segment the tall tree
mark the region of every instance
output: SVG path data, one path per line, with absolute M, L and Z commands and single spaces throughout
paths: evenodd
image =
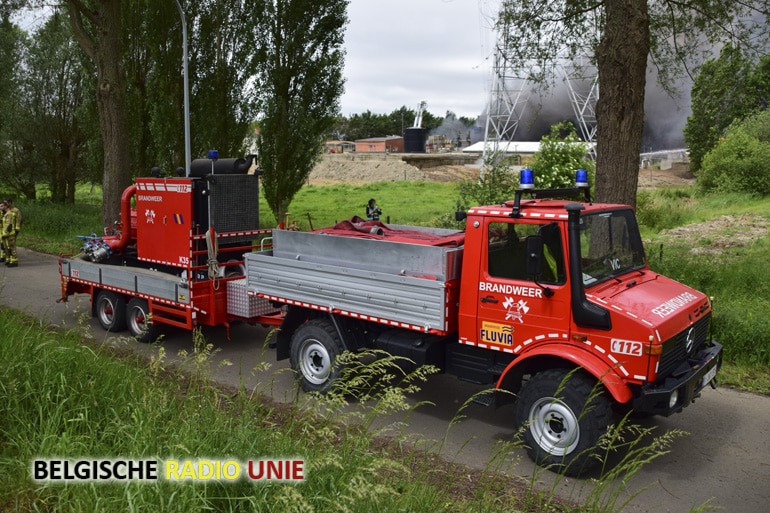
M 52 201 L 62 203 L 75 203 L 75 189 L 78 171 L 82 166 L 80 155 L 85 143 L 86 133 L 79 118 L 79 113 L 85 102 L 85 80 L 90 78 L 84 70 L 82 53 L 70 35 L 68 19 L 56 11 L 35 34 L 31 41 L 25 80 L 25 93 L 23 102 L 29 115 L 28 124 L 35 147 L 36 163 L 49 172 L 49 181 Z
M 254 41 L 257 49 L 252 66 L 257 72 L 256 93 L 261 114 L 258 147 L 260 164 L 264 170 L 263 182 L 266 201 L 278 221 L 283 220 L 293 197 L 307 179 L 324 147 L 324 136 L 334 124 L 344 83 L 342 76 L 344 52 L 342 48 L 344 28 L 347 22 L 347 0 L 256 0 L 257 6 L 254 10 Z
M 29 166 L 30 162 L 35 162 L 35 141 L 29 129 L 29 114 L 23 102 L 24 94 L 23 86 L 28 46 L 28 38 L 26 33 L 10 20 L 10 12 L 4 4 L 0 12 L 0 65 L 4 71 L 0 76 L 0 176 L 3 186 L 29 198 L 35 198 L 38 175 L 36 166 Z M 31 167 L 35 170 L 31 173 L 21 171 Z
M 119 217 L 122 191 L 130 184 L 131 178 L 128 141 L 129 137 L 126 104 L 126 75 L 123 64 L 121 0 L 65 0 L 70 12 L 71 25 L 74 37 L 94 65 L 97 80 L 96 95 L 99 122 L 104 158 L 104 166 L 102 183 L 103 191 L 102 221 L 106 227 Z
M 602 0 L 560 0 L 549 2 L 538 0 L 503 0 L 497 25 L 501 35 L 501 48 L 512 67 L 528 71 L 531 80 L 546 85 L 553 79 L 554 63 L 560 59 L 575 60 L 579 56 L 588 56 L 597 67 L 599 80 L 599 97 L 596 108 L 597 124 L 597 163 L 596 194 L 597 200 L 635 205 L 644 118 L 644 98 L 648 60 L 655 66 L 662 86 L 673 92 L 675 79 L 698 63 L 703 49 L 727 41 L 733 41 L 749 47 L 767 40 L 768 26 L 766 22 L 770 8 L 768 0 L 747 0 L 741 3 L 730 0 Z
M 154 165 L 168 172 L 184 162 L 184 141 L 181 136 L 183 124 L 182 89 L 183 77 L 181 70 L 181 20 L 174 0 L 163 1 L 151 0 L 133 0 L 122 5 L 123 42 L 127 83 L 127 112 L 130 136 L 127 142 L 130 148 L 132 175 L 145 176 Z
M 194 21 L 191 45 L 191 73 L 193 78 L 192 117 L 195 128 L 192 139 L 192 148 L 204 156 L 207 150 L 216 149 L 222 155 L 240 155 L 244 150 L 244 139 L 248 134 L 249 124 L 254 120 L 256 109 L 251 96 L 247 94 L 248 82 L 252 77 L 253 71 L 247 64 L 253 52 L 253 42 L 250 37 L 255 7 L 260 4 L 251 0 L 206 0 L 190 3 L 191 14 Z
M 717 143 L 733 122 L 742 120 L 751 112 L 766 107 L 767 98 L 770 93 L 770 77 L 765 75 L 762 67 L 758 67 L 739 50 L 731 45 L 726 45 L 722 50 L 718 59 L 711 59 L 703 65 L 694 81 L 691 94 L 692 111 L 683 130 L 690 153 L 690 169 L 696 172 L 700 169 L 703 158 Z M 770 59 L 765 57 L 760 61 L 770 64 Z

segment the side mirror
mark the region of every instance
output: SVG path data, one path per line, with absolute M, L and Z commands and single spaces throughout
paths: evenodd
M 459 222 L 462 221 L 464 221 L 467 217 L 467 212 L 463 211 L 456 211 L 455 214 L 455 220 Z
M 543 237 L 539 235 L 531 235 L 526 238 L 525 246 L 526 254 L 526 272 L 528 276 L 534 277 L 534 283 L 542 289 L 545 297 L 551 297 L 555 294 L 550 287 L 541 285 L 539 282 L 543 273 L 544 251 L 544 244 Z
M 525 243 L 526 257 L 526 275 L 531 276 L 538 277 L 542 275 L 543 271 L 543 264 L 544 244 L 542 236 L 538 235 L 532 235 L 527 237 Z

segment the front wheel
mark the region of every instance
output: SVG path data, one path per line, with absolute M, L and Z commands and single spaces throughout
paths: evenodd
M 601 436 L 605 434 L 612 421 L 611 402 L 603 388 L 597 384 L 597 380 L 581 371 L 571 371 L 567 369 L 551 369 L 537 374 L 524 384 L 517 399 L 516 414 L 517 425 L 524 425 L 524 438 L 528 454 L 537 464 L 570 476 L 575 476 L 588 472 L 600 461 L 597 457 L 599 450 L 597 446 Z
M 126 314 L 127 327 L 130 333 L 138 342 L 147 343 L 153 342 L 158 335 L 158 328 L 152 324 L 148 302 L 140 298 L 132 298 L 127 305 Z
M 290 350 L 290 360 L 291 368 L 295 371 L 302 389 L 307 392 L 318 392 L 325 393 L 330 389 L 334 381 L 340 374 L 339 366 L 335 362 L 336 358 L 344 351 L 339 335 L 333 325 L 324 319 L 315 319 L 307 322 L 298 328 L 292 336 Z

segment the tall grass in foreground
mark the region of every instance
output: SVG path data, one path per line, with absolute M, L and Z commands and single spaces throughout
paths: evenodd
M 305 417 L 296 405 L 282 406 L 247 398 L 249 394 L 223 391 L 206 385 L 179 374 L 151 371 L 132 357 L 114 358 L 79 342 L 74 332 L 62 333 L 51 331 L 10 310 L 1 309 L 0 324 L 5 339 L 0 348 L 0 390 L 2 397 L 0 404 L 0 511 L 262 511 L 266 512 L 315 511 L 423 511 L 427 512 L 498 511 L 499 502 L 479 503 L 461 497 L 455 500 L 447 495 L 447 486 L 431 485 L 376 446 L 360 427 L 342 425 L 323 416 Z M 306 460 L 306 480 L 300 484 L 238 482 L 190 483 L 157 482 L 117 484 L 35 484 L 29 479 L 32 459 L 45 458 L 225 458 L 248 459 L 296 457 Z
M 397 371 L 398 362 L 388 355 L 361 366 L 360 359 L 349 356 L 350 381 L 325 398 L 311 396 L 312 412 L 296 404 L 278 405 L 250 390 L 224 390 L 207 383 L 205 375 L 212 348 L 199 336 L 181 364 L 193 372 L 177 373 L 164 367 L 163 352 L 149 362 L 113 349 L 81 342 L 77 331 L 56 332 L 16 312 L 0 308 L 0 328 L 5 340 L 0 346 L 0 492 L 0 511 L 177 511 L 322 512 L 331 511 L 490 512 L 507 511 L 532 512 L 619 512 L 627 500 L 619 498 L 628 478 L 645 463 L 664 453 L 671 434 L 648 446 L 632 431 L 629 463 L 617 465 L 601 479 L 581 482 L 578 492 L 591 486 L 585 506 L 572 506 L 554 493 L 537 490 L 538 475 L 529 483 L 508 473 L 517 441 L 499 445 L 487 468 L 480 471 L 448 463 L 435 456 L 441 442 L 410 440 L 389 420 L 379 427 L 380 418 L 414 409 L 407 398 L 432 371 L 427 368 L 408 373 Z M 165 481 L 98 484 L 43 484 L 30 481 L 30 464 L 36 458 L 149 458 L 162 460 L 207 458 L 226 459 L 303 458 L 306 463 L 306 480 L 299 484 L 247 481 L 198 483 Z M 609 432 L 605 450 L 621 447 L 616 438 L 625 428 Z

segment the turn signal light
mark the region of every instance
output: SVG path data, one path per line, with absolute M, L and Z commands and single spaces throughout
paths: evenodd
M 655 345 L 652 343 L 654 339 L 653 336 L 649 336 L 649 345 L 644 346 L 644 353 L 651 356 L 659 356 L 662 354 L 663 348 L 662 344 L 657 344 Z

